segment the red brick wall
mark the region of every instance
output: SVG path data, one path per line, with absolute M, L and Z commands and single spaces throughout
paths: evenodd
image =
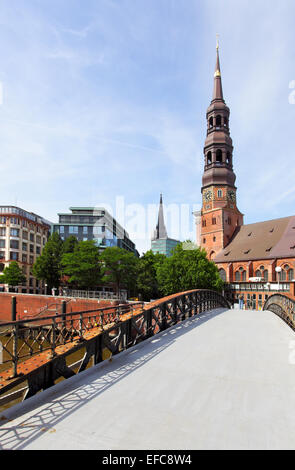
M 119 301 L 87 299 L 76 299 L 64 297 L 58 297 L 22 294 L 6 293 L 0 293 L 0 321 L 11 321 L 11 298 L 15 295 L 17 302 L 17 320 L 34 315 L 38 314 L 40 310 L 47 306 L 51 309 L 55 309 L 55 305 L 59 305 L 58 310 L 61 314 L 61 308 L 60 306 L 63 300 L 67 300 L 67 313 L 94 309 L 108 306 L 117 305 Z M 55 312 L 49 312 L 48 315 Z

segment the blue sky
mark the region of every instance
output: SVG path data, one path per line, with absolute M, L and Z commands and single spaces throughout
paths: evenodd
M 290 98 L 295 78 L 294 18 L 295 5 L 293 0 L 251 2 L 242 0 L 38 0 L 0 0 L 0 79 L 3 97 L 0 109 L 1 204 L 15 204 L 55 222 L 58 212 L 66 212 L 70 206 L 93 206 L 105 203 L 114 206 L 116 196 L 124 196 L 125 204 L 157 204 L 162 191 L 165 204 L 201 204 L 200 194 L 206 124 L 206 110 L 212 98 L 216 32 L 220 34 L 220 52 L 224 97 L 231 110 L 230 126 L 234 147 L 234 169 L 237 176 L 238 207 L 245 215 L 245 224 L 294 214 L 295 188 L 294 116 L 295 106 Z M 139 251 L 149 249 L 150 243 L 149 236 L 137 244 Z

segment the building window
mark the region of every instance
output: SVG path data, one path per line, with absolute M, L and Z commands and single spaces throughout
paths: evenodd
M 226 271 L 222 268 L 220 269 L 219 270 L 219 274 L 221 278 L 225 283 L 226 281 Z
M 5 227 L 1 227 L 0 230 L 0 236 L 6 236 L 6 228 Z
M 216 225 L 216 219 L 214 216 L 212 219 L 212 225 Z
M 40 246 L 36 246 L 36 254 L 39 255 L 40 255 Z
M 34 234 L 31 234 L 30 232 L 30 241 L 33 242 L 34 242 Z
M 202 222 L 202 227 L 206 227 L 206 220 L 203 219 Z
M 10 248 L 15 249 L 19 249 L 19 241 L 17 240 L 10 240 Z
M 0 248 L 5 248 L 5 239 L 0 239 Z
M 223 194 L 222 190 L 219 189 L 217 192 L 217 196 L 218 198 L 222 198 Z
M 78 226 L 69 226 L 69 233 L 72 234 L 78 234 Z
M 30 253 L 34 253 L 34 246 L 30 244 Z
M 60 226 L 59 229 L 59 233 L 62 234 L 64 233 L 64 226 Z
M 206 238 L 203 238 L 203 242 L 205 245 L 206 242 Z
M 88 226 L 83 226 L 83 234 L 88 234 Z
M 216 163 L 222 163 L 222 150 L 218 149 L 216 152 Z
M 23 251 L 27 251 L 27 243 L 22 243 L 22 249 Z
M 219 115 L 217 115 L 216 120 L 216 128 L 219 129 L 220 129 L 221 125 L 221 116 Z
M 13 260 L 18 261 L 18 253 L 16 252 L 10 252 L 10 260 Z
M 5 252 L 1 251 L 3 252 L 0 252 L 0 259 L 5 259 Z
M 10 231 L 10 236 L 15 237 L 19 237 L 19 229 L 15 229 L 13 227 Z
M 27 263 L 27 256 L 28 255 L 24 254 L 22 256 L 22 262 Z
M 28 240 L 28 232 L 23 230 L 22 233 L 22 238 L 26 240 Z

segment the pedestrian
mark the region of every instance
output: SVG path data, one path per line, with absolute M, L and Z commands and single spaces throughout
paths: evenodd
M 242 295 L 240 295 L 239 298 L 239 308 L 242 309 L 243 309 L 243 306 L 244 300 Z

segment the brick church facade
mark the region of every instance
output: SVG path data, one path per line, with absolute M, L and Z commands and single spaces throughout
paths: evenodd
M 278 291 L 295 299 L 294 283 L 295 257 L 295 216 L 286 217 L 252 224 L 244 225 L 243 214 L 238 210 L 237 197 L 236 176 L 233 169 L 233 144 L 230 135 L 230 111 L 224 100 L 223 95 L 218 44 L 214 79 L 213 98 L 207 110 L 207 133 L 204 148 L 204 170 L 202 180 L 202 207 L 200 212 L 195 213 L 197 228 L 197 244 L 206 250 L 208 258 L 214 261 L 217 265 L 221 276 L 227 283 L 231 298 L 235 303 L 238 296 L 243 296 L 246 308 L 253 308 L 260 309 L 268 296 Z

